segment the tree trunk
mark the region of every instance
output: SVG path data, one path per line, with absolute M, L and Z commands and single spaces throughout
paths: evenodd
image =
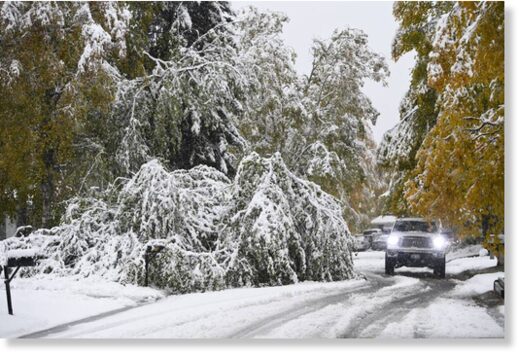
M 21 226 L 28 225 L 29 223 L 28 210 L 26 202 L 24 202 L 17 208 L 16 217 L 16 224 L 18 227 Z
M 42 181 L 41 185 L 42 201 L 42 227 L 47 228 L 52 227 L 53 223 L 53 208 L 55 198 L 54 173 L 54 165 L 55 155 L 53 149 L 47 149 L 44 153 L 43 160 L 45 168 L 45 172 Z

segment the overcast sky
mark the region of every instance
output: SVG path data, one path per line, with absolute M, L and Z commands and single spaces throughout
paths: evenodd
M 293 48 L 297 54 L 296 68 L 300 74 L 308 74 L 311 68 L 312 60 L 310 49 L 314 38 L 325 39 L 330 37 L 334 29 L 349 27 L 362 29 L 368 36 L 369 45 L 374 51 L 383 55 L 386 59 L 391 72 L 387 87 L 370 81 L 366 83 L 364 90 L 380 114 L 378 121 L 374 129 L 375 140 L 379 143 L 384 133 L 398 122 L 399 117 L 398 106 L 408 88 L 410 71 L 414 64 L 414 58 L 412 54 L 405 55 L 396 64 L 391 58 L 391 45 L 397 26 L 392 14 L 393 1 L 275 1 L 253 2 L 232 2 L 235 9 L 252 5 L 261 9 L 268 9 L 285 13 L 290 18 L 290 22 L 285 26 L 283 35 L 287 45 Z

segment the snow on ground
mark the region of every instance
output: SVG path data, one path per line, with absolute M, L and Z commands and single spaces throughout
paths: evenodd
M 481 246 L 470 246 L 458 249 L 452 253 L 448 253 L 446 256 L 447 261 L 446 266 L 446 273 L 449 275 L 455 275 L 472 270 L 481 270 L 497 266 L 497 259 L 492 259 L 488 256 L 478 257 Z M 384 259 L 385 251 L 367 251 L 354 254 L 354 265 L 356 270 L 362 272 L 379 272 L 384 269 Z M 404 272 L 420 274 L 426 272 L 432 273 L 432 269 L 425 267 L 421 268 L 415 267 L 401 267 L 394 270 L 396 274 Z
M 446 256 L 446 260 L 449 261 L 456 259 L 468 257 L 479 256 L 483 256 L 485 255 L 481 255 L 481 251 L 484 250 L 480 244 L 474 244 L 476 245 L 457 246 L 453 246 Z
M 261 338 L 277 338 L 281 339 L 286 338 L 339 338 L 347 335 L 352 329 L 356 327 L 360 320 L 371 315 L 382 311 L 386 305 L 391 303 L 403 295 L 417 292 L 422 287 L 419 283 L 418 279 L 400 276 L 396 276 L 390 281 L 395 282 L 387 286 L 383 286 L 375 290 L 371 290 L 367 293 L 357 293 L 353 294 L 349 297 L 344 297 L 342 302 L 331 304 L 314 312 L 307 312 L 302 316 L 285 323 L 281 326 L 267 331 L 263 334 L 258 335 Z
M 491 259 L 487 256 L 482 257 L 472 257 L 456 259 L 446 262 L 446 271 L 447 277 L 461 274 L 468 271 L 475 271 L 482 270 L 490 268 L 497 266 L 497 259 Z M 430 268 L 424 267 L 401 267 L 394 270 L 396 274 L 400 273 L 413 274 L 432 273 L 434 271 Z
M 429 269 L 420 268 L 417 275 L 409 271 L 413 268 L 397 269 L 395 277 L 384 276 L 384 252 L 367 251 L 354 256 L 355 268 L 367 278 L 328 283 L 310 282 L 275 287 L 230 289 L 216 292 L 186 294 L 164 297 L 163 292 L 130 285 L 126 286 L 96 279 L 54 278 L 42 277 L 27 279 L 18 278 L 13 281 L 14 317 L 0 312 L 0 337 L 14 337 L 128 306 L 125 311 L 93 319 L 45 334 L 49 337 L 110 338 L 210 338 L 245 337 L 268 338 L 404 337 L 503 337 L 504 307 L 498 305 L 493 311 L 472 301 L 472 297 L 490 290 L 493 280 L 504 273 L 478 274 L 465 281 L 456 279 L 458 274 L 470 270 L 481 270 L 494 267 L 496 261 L 485 257 L 461 258 L 447 263 L 447 280 L 435 278 Z M 4 291 L 0 288 L 0 302 L 5 304 Z M 431 273 L 431 277 L 420 275 L 425 270 Z M 501 323 L 494 318 L 493 313 L 498 313 Z M 153 300 L 158 301 L 134 307 Z
M 108 298 L 119 299 L 130 305 L 136 303 L 149 302 L 165 297 L 165 292 L 146 287 L 142 287 L 130 284 L 125 285 L 115 282 L 110 282 L 98 277 L 81 278 L 77 276 L 61 277 L 48 277 L 44 276 L 29 278 L 16 278 L 12 283 L 11 290 L 44 290 L 54 292 L 65 292 L 71 295 L 80 295 L 95 298 Z
M 475 257 L 456 259 L 451 261 L 446 264 L 446 273 L 452 275 L 460 274 L 470 270 L 474 271 L 486 269 L 491 268 L 497 266 L 497 258 L 492 259 L 488 256 L 483 257 Z
M 91 323 L 84 324 L 59 334 L 59 337 L 114 338 L 203 338 L 232 337 L 240 331 L 253 323 L 271 316 L 278 318 L 280 313 L 303 310 L 308 307 L 312 307 L 317 301 L 323 298 L 336 297 L 347 291 L 359 289 L 368 284 L 366 280 L 351 280 L 347 281 L 325 283 L 309 282 L 285 286 L 258 288 L 247 288 L 231 289 L 215 292 L 179 295 L 171 296 L 158 302 L 122 313 Z
M 61 324 L 121 308 L 134 306 L 138 304 L 152 301 L 164 297 L 163 293 L 157 290 L 129 285 L 125 286 L 114 282 L 110 282 L 96 278 L 79 279 L 70 277 L 66 278 L 35 277 L 30 279 L 16 278 L 11 282 L 11 290 L 14 315 L 8 315 L 5 294 L 5 286 L 3 281 L 0 286 L 0 337 L 8 338 L 15 337 Z
M 479 295 L 493 290 L 494 281 L 501 277 L 505 276 L 505 272 L 496 272 L 494 273 L 489 273 L 479 274 L 474 276 L 467 280 L 462 282 L 458 285 L 455 288 L 451 293 L 454 296 L 463 296 L 461 297 L 474 296 Z
M 385 338 L 414 338 L 418 337 L 433 338 L 451 338 L 504 337 L 504 330 L 502 321 L 506 315 L 504 305 L 497 306 L 495 310 L 502 317 L 501 321 L 492 317 L 493 310 L 477 304 L 471 298 L 484 293 L 493 290 L 493 282 L 499 277 L 504 277 L 504 272 L 480 273 L 464 281 L 451 278 L 468 271 L 478 271 L 483 272 L 487 269 L 494 268 L 498 261 L 487 256 L 463 257 L 463 255 L 473 256 L 482 255 L 480 246 L 469 246 L 447 256 L 448 261 L 446 265 L 447 280 L 439 282 L 452 283 L 456 286 L 431 302 L 424 293 L 422 297 L 423 305 L 417 304 L 402 318 L 381 326 L 381 331 L 375 336 Z M 367 252 L 358 254 L 354 260 L 356 266 L 359 271 L 372 272 L 378 268 L 380 272 L 384 265 L 383 252 Z M 407 275 L 420 274 L 433 271 L 427 268 L 407 268 L 403 267 L 395 270 L 397 278 L 400 272 Z M 434 291 L 434 287 L 438 287 L 435 279 L 423 279 L 413 278 L 425 286 L 423 292 Z M 372 327 L 367 327 L 359 333 L 357 337 L 372 336 L 377 327 L 375 320 Z M 385 316 L 391 320 L 391 310 Z
M 502 316 L 504 317 L 505 315 L 505 305 L 499 305 L 497 308 L 497 309 Z
M 379 336 L 383 338 L 456 338 L 492 338 L 504 336 L 504 330 L 491 317 L 487 312 L 485 308 L 477 306 L 472 300 L 462 300 L 439 298 L 435 302 L 424 309 L 420 308 L 413 309 L 403 320 L 389 324 Z
M 379 272 L 384 269 L 385 255 L 385 251 L 364 251 L 366 252 L 361 252 L 354 254 L 353 260 L 355 269 L 362 272 Z

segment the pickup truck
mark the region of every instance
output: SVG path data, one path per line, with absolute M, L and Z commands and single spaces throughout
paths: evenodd
M 441 278 L 445 278 L 445 255 L 448 244 L 447 238 L 439 233 L 439 227 L 437 222 L 433 221 L 429 221 L 422 218 L 401 218 L 397 219 L 387 240 L 387 247 L 385 255 L 385 273 L 389 275 L 394 274 L 394 269 L 402 266 L 413 267 L 428 267 L 433 269 L 435 274 Z

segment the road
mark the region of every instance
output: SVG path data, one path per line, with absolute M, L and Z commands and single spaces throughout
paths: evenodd
M 464 283 L 476 274 L 496 272 L 496 268 L 469 269 L 461 272 L 452 265 L 452 273 L 448 274 L 446 279 L 439 279 L 426 270 L 398 270 L 395 276 L 383 275 L 383 260 L 380 253 L 370 253 L 358 258 L 356 264 L 364 279 L 330 283 L 304 283 L 297 285 L 252 289 L 240 289 L 189 295 L 172 296 L 155 303 L 121 310 L 62 325 L 45 331 L 27 335 L 27 337 L 76 338 L 365 338 L 388 337 L 424 338 L 447 337 L 504 337 L 504 313 L 501 300 L 490 292 L 475 293 L 462 293 Z

